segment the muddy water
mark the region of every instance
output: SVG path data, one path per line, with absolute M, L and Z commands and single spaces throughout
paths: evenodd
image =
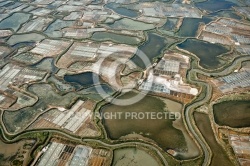
M 133 118 L 126 116 L 126 112 L 131 112 L 142 113 L 151 112 L 155 113 L 164 112 L 170 113 L 171 112 L 180 112 L 182 108 L 182 105 L 176 102 L 170 101 L 163 101 L 162 99 L 150 96 L 146 96 L 146 97 L 137 103 L 132 105 L 126 106 L 118 106 L 110 104 L 102 108 L 101 113 L 114 114 L 121 111 L 121 117 L 113 118 L 109 118 L 103 119 L 103 123 L 110 138 L 113 139 L 126 138 L 126 136 L 130 136 L 131 139 L 131 135 L 139 135 L 144 137 L 148 139 L 154 140 L 159 146 L 165 150 L 172 149 L 179 151 L 186 151 L 187 149 L 185 138 L 181 130 L 174 128 L 172 123 L 176 120 L 174 116 L 167 116 L 167 118 L 158 119 L 156 118 L 147 118 L 146 116 L 142 118 Z M 134 92 L 129 92 L 118 98 L 122 99 L 133 97 L 136 93 Z
M 118 149 L 114 151 L 114 156 L 112 166 L 123 166 L 127 165 L 132 166 L 159 166 L 158 162 L 150 155 L 145 152 L 145 151 L 135 148 L 126 148 L 122 149 Z

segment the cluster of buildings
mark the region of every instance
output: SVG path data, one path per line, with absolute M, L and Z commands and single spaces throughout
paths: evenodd
M 109 162 L 109 158 L 111 155 L 110 151 L 103 149 L 94 149 L 90 147 L 81 145 L 77 145 L 77 146 L 73 145 L 69 145 L 62 143 L 55 142 L 51 142 L 48 146 L 43 149 L 43 154 L 36 164 L 38 166 L 90 166 L 101 166 L 105 165 Z
M 19 100 L 27 100 L 28 103 L 30 99 L 31 98 L 26 95 L 19 92 L 17 92 L 10 87 L 15 87 L 20 86 L 26 83 L 29 83 L 34 81 L 38 81 L 43 79 L 47 73 L 43 71 L 41 71 L 25 68 L 18 66 L 10 64 L 8 64 L 1 70 L 0 71 L 0 95 L 2 96 L 0 102 L 0 107 L 3 107 L 8 108 L 12 103 L 16 101 L 17 97 Z
M 46 72 L 25 68 L 18 66 L 10 64 L 7 64 L 0 72 L 0 90 L 4 91 L 8 89 L 10 84 L 15 85 L 20 85 L 31 82 L 32 81 L 37 81 L 43 79 L 46 74 Z
M 137 48 L 133 46 L 125 45 L 121 45 L 108 42 L 99 43 L 91 42 L 87 42 L 81 43 L 75 42 L 70 48 L 59 60 L 57 64 L 62 68 L 66 68 L 70 66 L 72 64 L 79 61 L 86 61 L 93 60 L 99 58 L 105 58 L 108 56 L 113 56 L 113 57 L 118 54 L 119 54 L 119 58 L 120 57 L 130 58 L 137 50 Z
M 147 4 L 149 3 L 142 4 L 144 3 L 138 4 L 141 6 L 142 12 L 144 16 L 157 17 L 164 17 L 162 18 L 169 17 L 182 17 L 197 18 L 201 18 L 202 16 L 201 12 L 196 8 L 191 5 L 177 4 L 176 3 L 172 4 L 168 4 L 159 2 L 154 2 L 156 3 Z
M 244 55 L 250 55 L 250 45 L 242 45 L 237 47 L 236 46 L 236 50 L 240 53 Z
M 34 64 L 42 60 L 43 58 L 43 57 L 37 54 L 34 54 L 30 52 L 21 52 L 21 53 L 13 57 L 12 58 L 13 61 L 15 61 L 19 63 L 30 64 Z
M 248 135 L 242 135 L 230 134 L 228 140 L 229 138 L 229 142 L 232 147 L 235 154 L 238 159 L 239 162 L 241 166 L 245 166 L 250 165 L 250 136 Z
M 139 17 L 138 16 L 137 20 L 140 21 L 152 24 L 155 24 L 156 27 L 160 27 L 164 25 L 166 21 L 166 19 L 154 17 L 146 16 L 143 15 Z
M 46 5 L 50 4 L 54 2 L 54 0 L 36 0 L 32 2 L 34 3 L 32 4 Z
M 34 19 L 29 21 L 30 22 L 25 23 L 22 27 L 18 32 L 19 33 L 25 33 L 33 31 L 41 31 L 45 29 L 53 20 L 52 18 L 38 17 Z
M 34 31 L 43 31 L 55 20 L 49 15 L 55 15 L 65 12 L 72 12 L 67 15 L 62 14 L 63 18 L 62 19 L 66 21 L 70 20 L 74 22 L 74 25 L 63 27 L 61 28 L 65 28 L 64 30 L 60 29 L 58 30 L 64 32 L 63 37 L 82 38 L 86 38 L 91 36 L 91 34 L 95 32 L 106 31 L 106 29 L 102 28 L 96 27 L 96 24 L 104 21 L 109 18 L 112 19 L 118 19 L 121 17 L 116 14 L 111 12 L 111 10 L 103 8 L 103 5 L 87 5 L 93 1 L 77 1 L 73 0 L 65 1 L 53 1 L 49 0 L 43 1 L 38 0 L 28 4 L 24 3 L 18 2 L 13 3 L 13 5 L 6 6 L 0 13 L 0 21 L 6 18 L 12 13 L 20 11 L 27 12 L 35 16 L 22 26 L 18 33 L 24 33 Z M 6 3 L 1 3 L 3 6 L 8 5 L 7 1 Z M 8 1 L 11 3 L 13 1 Z
M 105 0 L 105 3 L 111 3 L 111 2 L 123 4 L 129 4 L 134 3 L 140 1 L 138 0 Z
M 146 80 L 145 79 L 139 87 L 140 90 L 146 91 L 150 91 L 156 93 L 171 95 L 177 95 L 177 97 L 192 98 L 191 96 L 196 96 L 198 93 L 198 89 L 194 88 L 187 84 L 185 84 L 182 78 L 186 76 L 186 71 L 189 67 L 189 58 L 186 56 L 180 54 L 168 52 L 164 56 L 153 69 L 149 71 L 149 74 Z
M 130 10 L 136 10 L 139 15 L 135 18 L 131 18 L 134 20 L 141 21 L 147 23 L 154 24 L 155 27 L 161 27 L 166 23 L 166 19 L 169 18 L 177 18 L 175 17 L 183 18 L 187 17 L 188 18 L 199 18 L 203 17 L 199 9 L 191 5 L 185 5 L 190 3 L 189 2 L 185 0 L 184 1 L 180 3 L 176 2 L 171 4 L 167 4 L 162 2 L 154 2 L 148 3 L 149 2 L 136 3 L 133 2 L 137 1 L 138 0 L 134 0 L 123 2 L 125 1 L 121 0 L 119 2 L 115 1 L 115 3 L 120 3 L 124 5 L 122 7 L 128 8 Z M 113 0 L 108 1 L 113 3 Z M 119 18 L 114 18 L 117 19 Z
M 0 11 L 0 21 L 4 19 L 14 12 L 28 12 L 33 15 L 33 18 L 30 18 L 28 22 L 22 25 L 22 26 L 18 33 L 25 33 L 33 31 L 45 31 L 46 34 L 55 37 L 64 37 L 69 38 L 82 39 L 90 37 L 93 33 L 98 32 L 110 31 L 111 29 L 106 26 L 98 26 L 99 23 L 109 22 L 113 22 L 122 18 L 120 15 L 109 9 L 107 9 L 101 5 L 91 5 L 92 0 L 86 1 L 77 1 L 73 0 L 63 1 L 55 1 L 47 0 L 43 1 L 39 0 L 36 0 L 28 4 L 20 2 L 16 2 L 12 5 L 8 6 L 2 11 Z M 201 14 L 198 9 L 190 5 L 178 4 L 176 3 L 172 4 L 168 4 L 157 2 L 149 4 L 145 3 L 135 4 L 133 7 L 138 11 L 140 11 L 141 15 L 133 19 L 140 21 L 148 23 L 154 24 L 159 27 L 163 25 L 166 21 L 166 17 L 183 17 L 200 18 Z M 55 21 L 52 16 L 58 16 L 57 19 L 64 22 L 65 25 L 59 25 L 60 28 L 57 29 L 52 32 L 47 32 Z M 114 3 L 125 3 L 130 7 L 128 2 L 120 1 Z M 68 24 L 67 21 L 72 21 L 72 24 Z M 71 12 L 66 15 L 64 15 L 68 12 Z M 134 2 L 133 0 L 130 2 Z
M 94 127 L 90 128 L 88 128 L 89 124 L 92 123 L 93 108 L 87 106 L 90 101 L 84 101 L 80 100 L 76 102 L 72 108 L 68 110 L 64 108 L 60 108 L 53 110 L 50 111 L 50 113 L 44 115 L 30 126 L 30 128 L 48 128 L 52 127 L 56 128 L 60 128 L 72 133 L 79 135 L 92 136 L 97 134 L 97 132 Z
M 179 3 L 186 4 L 191 4 L 191 0 L 175 0 L 174 3 L 178 3 L 181 4 Z
M 226 76 L 218 78 L 218 79 L 212 81 L 218 88 L 222 93 L 233 92 L 235 89 L 240 88 L 245 88 L 250 86 L 250 70 L 245 70 L 237 72 L 236 72 Z
M 85 9 L 84 13 L 83 11 L 83 15 L 81 19 L 85 21 L 94 22 L 95 22 L 95 23 L 104 21 L 108 18 L 120 18 L 119 16 L 115 14 L 113 15 L 111 11 L 107 9 L 103 9 L 103 7 L 101 6 L 93 6 L 89 5 L 87 9 Z
M 12 35 L 12 31 L 10 30 L 0 30 L 0 38 L 7 37 Z M 0 15 L 0 17 L 1 17 L 1 16 Z M 0 21 L 1 21 L 1 20 L 0 19 Z
M 249 7 L 234 7 L 238 12 L 242 14 L 248 18 L 250 18 L 250 11 Z M 249 1 L 244 2 L 249 4 L 247 5 L 250 5 Z
M 77 131 L 88 118 L 91 118 L 92 112 L 92 111 L 85 108 L 81 108 L 84 101 L 81 100 L 77 102 L 70 110 L 62 112 L 51 122 L 53 123 L 74 133 Z
M 5 96 L 0 94 L 0 104 L 5 98 Z
M 60 68 L 66 68 L 72 71 L 79 72 L 93 72 L 99 75 L 106 80 L 109 84 L 115 88 L 118 88 L 118 85 L 116 83 L 116 76 L 120 69 L 121 65 L 125 65 L 129 58 L 130 58 L 137 52 L 137 47 L 123 44 L 116 44 L 109 42 L 95 43 L 97 42 L 87 42 L 81 43 L 75 42 L 65 54 L 61 56 L 57 63 Z
M 77 6 L 81 6 L 82 4 L 82 6 L 90 3 L 92 1 L 90 0 L 83 1 L 73 0 L 62 1 L 48 0 L 36 0 L 32 2 L 31 3 L 31 4 L 36 5 L 43 6 L 47 6 L 49 5 L 55 7 L 53 6 L 58 6 L 63 5 L 62 10 L 63 8 L 67 3 L 70 7 L 72 5 Z
M 243 23 L 232 19 L 221 18 L 214 22 L 212 22 L 205 26 L 198 38 L 212 43 L 220 43 L 220 44 L 236 46 L 236 50 L 242 54 L 250 54 L 250 36 L 249 38 L 250 30 L 250 24 Z
M 112 19 L 117 19 L 121 18 L 118 15 L 114 14 L 109 10 L 108 9 L 104 9 L 103 6 L 99 5 L 90 5 L 83 7 L 85 8 L 80 7 L 83 6 L 79 4 L 75 4 L 80 6 L 73 6 L 65 5 L 61 6 L 56 10 L 62 11 L 66 10 L 67 11 L 72 11 L 71 13 L 63 18 L 63 20 L 70 21 L 75 21 L 74 26 L 67 27 L 62 29 L 63 35 L 63 37 L 78 38 L 76 39 L 83 38 L 87 38 L 91 36 L 94 32 L 98 32 L 107 31 L 107 29 L 102 27 L 96 27 L 98 23 L 102 22 L 109 18 Z
M 62 12 L 67 12 L 78 11 L 83 10 L 83 7 L 79 6 L 72 5 L 68 4 L 63 5 L 59 6 L 56 10 Z
M 22 2 L 17 2 L 13 3 L 13 1 L 5 1 L 2 5 L 6 11 L 11 11 L 13 13 L 23 9 L 27 7 L 29 6 L 26 4 L 20 3 Z
M 104 28 L 89 28 L 85 29 L 71 28 L 65 28 L 61 31 L 63 32 L 63 37 L 72 38 L 80 39 L 82 38 L 86 38 L 90 37 L 92 33 L 97 32 L 103 32 L 107 30 Z
M 51 13 L 52 11 L 46 8 L 36 8 L 36 9 L 31 11 L 30 13 L 36 16 L 45 16 Z
M 4 46 L 0 46 L 0 60 L 3 59 L 8 55 L 9 55 L 9 54 L 11 51 L 12 50 L 8 47 Z M 1 62 L 0 65 L 1 67 Z
M 75 23 L 76 26 L 69 27 L 62 29 L 63 35 L 64 37 L 77 38 L 77 39 L 82 38 L 87 38 L 91 36 L 94 32 L 98 32 L 107 31 L 107 29 L 102 27 L 96 27 L 96 24 L 104 21 L 108 18 L 114 19 L 118 19 L 120 18 L 118 15 L 114 14 L 109 10 L 105 9 L 101 6 L 97 5 L 89 5 L 82 10 L 72 10 L 75 12 L 72 12 L 67 16 L 64 17 L 64 21 L 65 20 L 77 21 Z
M 199 36 L 198 38 L 202 40 L 207 41 L 211 43 L 220 43 L 226 45 L 232 45 L 235 43 L 227 36 L 223 35 L 210 32 L 206 31 L 202 31 L 202 32 Z
M 73 12 L 72 12 L 68 15 L 63 18 L 63 20 L 74 20 L 81 19 L 83 15 L 83 11 L 75 11 Z M 88 24 L 90 27 L 94 25 L 93 23 L 90 23 Z
M 37 44 L 35 48 L 34 48 L 30 51 L 31 53 L 41 55 L 43 57 L 53 57 L 61 54 L 69 47 L 70 43 L 71 42 L 60 40 L 54 40 L 46 39 L 39 43 Z

